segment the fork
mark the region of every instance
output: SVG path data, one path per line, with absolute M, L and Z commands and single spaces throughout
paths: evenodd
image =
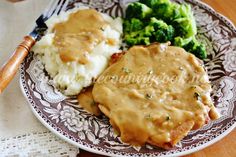
M 33 31 L 26 36 L 24 38 L 23 42 L 20 43 L 17 47 L 13 54 L 5 64 L 1 67 L 0 72 L 0 95 L 14 77 L 20 65 L 24 60 L 32 47 L 42 34 L 43 33 L 47 30 L 47 25 L 46 27 L 45 21 L 53 15 L 55 14 L 59 14 L 61 10 L 65 10 L 65 8 L 70 0 L 52 0 L 44 12 L 36 21 L 36 26 Z

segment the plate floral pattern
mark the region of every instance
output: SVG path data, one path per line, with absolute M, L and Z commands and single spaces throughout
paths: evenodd
M 217 13 L 213 9 L 199 1 L 193 0 L 174 0 L 177 2 L 185 2 L 190 4 L 193 8 L 194 14 L 197 20 L 198 32 L 197 38 L 206 45 L 209 56 L 204 62 L 213 85 L 212 97 L 217 109 L 221 113 L 221 118 L 206 125 L 202 129 L 190 132 L 188 136 L 178 143 L 176 147 L 170 150 L 164 150 L 147 144 L 142 147 L 136 147 L 122 142 L 119 137 L 115 133 L 108 120 L 105 116 L 95 117 L 84 110 L 78 104 L 76 97 L 67 97 L 60 93 L 53 85 L 52 81 L 46 72 L 42 63 L 37 56 L 35 56 L 32 51 L 21 65 L 20 72 L 20 79 L 23 91 L 32 109 L 41 122 L 45 125 L 52 131 L 69 142 L 81 148 L 100 154 L 112 156 L 175 156 L 187 154 L 203 148 L 215 142 L 235 128 L 236 124 L 236 35 L 236 28 L 228 19 Z M 135 0 L 71 0 L 66 8 L 68 10 L 75 7 L 79 7 L 81 3 L 85 4 L 102 12 L 105 12 L 115 17 L 124 15 L 124 10 L 128 3 Z

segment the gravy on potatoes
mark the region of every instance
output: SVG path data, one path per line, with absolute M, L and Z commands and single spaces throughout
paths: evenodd
M 53 43 L 59 50 L 60 57 L 63 62 L 66 62 L 77 61 L 82 64 L 86 64 L 88 61 L 87 54 L 91 51 L 92 51 L 94 47 L 102 41 L 104 40 L 103 32 L 103 28 L 107 25 L 107 22 L 105 21 L 100 13 L 93 9 L 83 9 L 85 10 L 80 10 L 70 15 L 68 20 L 64 22 L 59 23 L 54 26 L 53 30 L 55 33 L 55 35 Z

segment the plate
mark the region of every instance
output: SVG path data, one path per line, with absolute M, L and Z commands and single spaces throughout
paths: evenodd
M 198 30 L 197 39 L 206 45 L 207 50 L 209 54 L 207 59 L 204 61 L 213 87 L 212 97 L 215 105 L 221 116 L 221 118 L 206 125 L 200 130 L 192 131 L 171 150 L 164 150 L 147 144 L 142 147 L 132 146 L 122 142 L 120 138 L 114 134 L 114 131 L 110 124 L 108 119 L 104 116 L 97 117 L 90 114 L 77 105 L 76 97 L 66 97 L 54 88 L 52 81 L 47 74 L 41 61 L 31 52 L 21 65 L 20 72 L 20 81 L 23 92 L 36 116 L 47 128 L 60 137 L 70 143 L 83 149 L 94 153 L 111 156 L 176 156 L 185 155 L 207 147 L 222 138 L 235 128 L 236 124 L 236 34 L 236 29 L 232 23 L 226 18 L 215 11 L 207 5 L 199 1 L 193 0 L 175 0 L 178 2 L 185 2 L 191 5 L 197 22 Z M 102 12 L 106 12 L 112 16 L 123 16 L 125 8 L 131 0 L 81 0 L 71 0 L 64 9 L 68 10 L 79 6 L 81 2 Z

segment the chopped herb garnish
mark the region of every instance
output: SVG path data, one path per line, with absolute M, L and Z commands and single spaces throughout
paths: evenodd
M 122 71 L 126 73 L 131 73 L 131 70 L 125 67 L 124 68 L 123 66 Z
M 147 94 L 145 95 L 146 99 L 152 99 L 152 95 L 151 94 Z
M 168 121 L 172 118 L 169 116 L 167 116 L 166 119 Z
M 201 99 L 200 98 L 200 94 L 196 92 L 194 94 L 194 98 L 197 100 Z

